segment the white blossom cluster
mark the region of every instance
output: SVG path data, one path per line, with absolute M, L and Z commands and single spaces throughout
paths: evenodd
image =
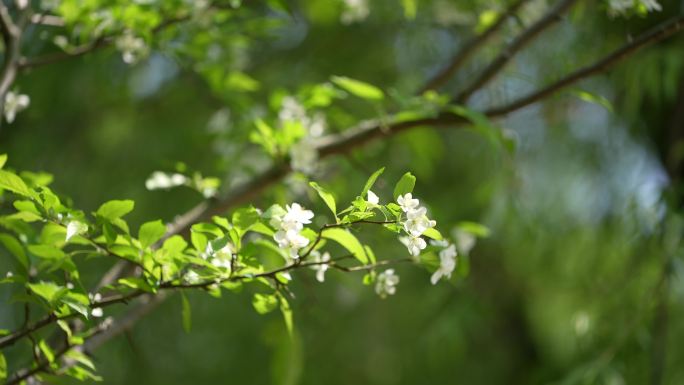
M 159 171 L 154 171 L 150 177 L 146 180 L 145 185 L 148 190 L 167 189 L 183 185 L 188 182 L 188 178 L 184 175 L 177 173 L 170 174 Z
M 400 282 L 399 276 L 395 274 L 394 269 L 388 269 L 378 275 L 376 279 L 375 290 L 378 295 L 383 299 L 389 295 L 394 295 L 396 291 L 396 285 Z
M 340 17 L 340 21 L 344 24 L 347 25 L 363 21 L 369 16 L 370 12 L 367 0 L 344 0 L 344 10 Z
M 273 237 L 280 247 L 288 251 L 291 258 L 295 259 L 299 259 L 299 250 L 305 247 L 309 244 L 309 239 L 300 234 L 303 229 L 305 224 L 310 224 L 314 215 L 312 211 L 305 209 L 296 202 L 286 206 L 287 212 L 282 215 L 277 215 L 271 218 L 270 223 L 277 231 Z
M 142 37 L 138 37 L 127 31 L 122 35 L 116 39 L 116 46 L 119 51 L 121 51 L 123 61 L 128 64 L 135 64 L 145 57 L 149 54 L 149 48 Z
M 403 228 L 408 236 L 399 238 L 407 248 L 409 252 L 412 256 L 416 257 L 420 254 L 421 250 L 425 249 L 427 245 L 426 241 L 421 236 L 425 231 L 436 226 L 436 221 L 432 220 L 427 217 L 427 209 L 420 205 L 419 200 L 414 198 L 411 193 L 407 193 L 398 197 L 397 202 L 407 217 L 403 222 Z
M 25 109 L 29 106 L 30 102 L 30 97 L 24 94 L 20 94 L 10 91 L 5 95 L 4 108 L 4 115 L 7 122 L 11 123 L 15 120 L 16 114 Z
M 311 116 L 307 115 L 305 108 L 293 97 L 288 96 L 283 99 L 278 116 L 281 125 L 292 124 L 301 124 L 305 131 L 305 136 L 292 146 L 290 150 L 291 166 L 294 170 L 309 175 L 315 172 L 318 156 L 318 152 L 314 142 L 315 138 L 322 136 L 326 129 L 327 125 L 325 117 L 322 113 L 316 113 Z
M 456 250 L 456 246 L 445 240 L 438 241 L 434 239 L 431 244 L 443 249 L 439 252 L 440 264 L 438 268 L 431 277 L 432 284 L 434 285 L 443 277 L 450 279 L 453 272 L 457 264 L 456 258 L 458 254 Z
M 89 293 L 88 296 L 91 303 L 95 302 L 99 302 L 103 299 L 100 293 L 96 293 L 96 294 Z M 91 315 L 94 317 L 98 318 L 103 316 L 103 309 L 99 307 L 91 309 Z
M 627 14 L 630 10 L 634 10 L 637 6 L 641 5 L 646 8 L 647 12 L 660 11 L 662 10 L 662 6 L 658 2 L 657 0 L 608 0 L 609 11 L 609 15 L 613 17 Z

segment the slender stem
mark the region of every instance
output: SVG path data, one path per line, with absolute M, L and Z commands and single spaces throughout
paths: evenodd
M 481 89 L 500 72 L 503 67 L 521 50 L 533 41 L 539 35 L 545 30 L 561 19 L 561 15 L 579 0 L 562 0 L 539 20 L 524 31 L 517 37 L 483 70 L 481 74 L 472 81 L 469 86 L 455 96 L 454 101 L 459 104 L 463 104 L 477 91 Z

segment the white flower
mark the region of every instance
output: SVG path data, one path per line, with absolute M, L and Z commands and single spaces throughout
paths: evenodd
M 6 278 L 12 278 L 13 276 L 13 272 L 9 271 L 6 274 Z
M 290 96 L 287 96 L 282 99 L 281 108 L 279 112 L 278 117 L 281 122 L 292 122 L 305 120 L 307 118 L 305 109 L 295 98 Z
M 89 293 L 88 296 L 92 304 L 93 303 L 97 303 L 101 301 L 102 299 L 102 297 L 100 293 L 94 293 L 96 294 Z
M 290 229 L 294 229 L 301 230 L 304 224 L 310 224 L 311 220 L 314 216 L 313 211 L 304 209 L 300 204 L 296 203 L 292 203 L 291 205 L 286 206 L 287 213 L 282 217 L 281 224 L 282 228 L 286 230 Z
M 130 64 L 134 64 L 136 63 L 149 54 L 149 48 L 146 44 L 144 39 L 134 36 L 129 30 L 116 39 L 116 46 L 122 53 L 122 58 L 125 63 Z
M 401 207 L 404 212 L 408 212 L 413 210 L 417 208 L 418 207 L 420 203 L 418 199 L 413 198 L 411 192 L 397 198 L 397 202 Z
M 329 262 L 331 258 L 330 253 L 326 252 L 321 255 L 318 251 L 314 251 L 310 253 L 314 257 L 314 261 L 316 264 L 311 266 L 312 269 L 316 270 L 316 279 L 320 282 L 324 282 L 325 277 L 325 273 L 329 268 Z
M 193 270 L 189 270 L 184 276 L 183 278 L 187 284 L 195 284 L 199 282 L 200 278 L 198 274 L 194 271 Z
M 16 114 L 25 109 L 29 106 L 30 102 L 29 96 L 22 94 L 18 94 L 10 90 L 5 96 L 4 114 L 7 122 L 11 123 L 15 120 Z
M 451 275 L 454 270 L 456 266 L 456 260 L 457 252 L 455 246 L 452 244 L 440 251 L 439 255 L 440 259 L 440 264 L 439 268 L 435 271 L 431 277 L 431 281 L 433 285 L 437 283 L 440 278 L 444 277 L 451 278 Z
M 92 309 L 91 314 L 93 317 L 97 317 L 98 318 L 103 316 L 103 309 L 98 307 L 99 308 L 96 308 Z
M 306 125 L 308 132 L 309 136 L 314 137 L 318 137 L 322 136 L 325 131 L 327 127 L 327 122 L 324 114 L 320 113 L 316 113 L 307 123 Z
M 379 197 L 374 193 L 370 190 L 369 190 L 367 194 L 367 202 L 371 204 L 372 205 L 378 205 L 379 203 Z
M 631 10 L 640 5 L 644 6 L 647 12 L 660 11 L 662 10 L 662 6 L 658 2 L 657 0 L 609 0 L 609 8 L 608 12 L 610 16 L 615 17 L 613 16 L 623 15 L 627 14 L 629 10 Z
M 184 185 L 189 180 L 186 176 L 177 173 L 169 174 L 158 171 L 154 171 L 150 177 L 146 180 L 145 185 L 148 190 L 163 189 L 167 189 L 178 186 Z
M 476 238 L 473 234 L 466 231 L 460 230 L 462 229 L 458 229 L 454 231 L 457 246 L 460 252 L 467 255 L 470 251 L 476 244 Z
M 66 242 L 68 242 L 73 236 L 82 234 L 82 233 L 86 232 L 88 228 L 87 225 L 78 221 L 72 221 L 67 225 L 66 232 Z
M 661 11 L 663 7 L 659 4 L 657 0 L 640 0 L 641 4 L 645 6 L 648 12 L 657 11 Z
M 420 207 L 414 210 L 409 210 L 407 213 L 407 219 L 404 224 L 404 228 L 411 236 L 416 237 L 420 236 L 428 229 L 436 226 L 436 221 L 429 219 L 426 214 L 427 211 L 425 207 Z
M 288 250 L 291 258 L 295 259 L 299 258 L 298 252 L 300 248 L 306 247 L 309 243 L 309 239 L 303 236 L 296 230 L 291 229 L 289 230 L 281 230 L 277 231 L 274 235 L 275 240 L 281 248 Z
M 409 252 L 412 256 L 416 257 L 420 255 L 421 250 L 425 249 L 427 245 L 424 239 L 419 237 L 410 236 L 406 238 L 406 245 Z
M 368 5 L 367 0 L 344 0 L 345 8 L 340 18 L 341 22 L 346 25 L 365 20 L 368 16 L 370 12 Z
M 384 298 L 388 295 L 393 295 L 396 291 L 396 286 L 399 282 L 399 276 L 395 274 L 393 269 L 388 269 L 377 276 L 375 288 L 376 293 L 382 298 Z
M 316 169 L 316 164 L 318 160 L 318 151 L 312 141 L 305 138 L 290 147 L 290 161 L 292 169 L 307 175 L 313 174 Z

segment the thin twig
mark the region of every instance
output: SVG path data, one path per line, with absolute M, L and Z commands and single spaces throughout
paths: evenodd
M 485 43 L 497 32 L 498 32 L 508 19 L 516 13 L 528 0 L 516 0 L 507 8 L 505 12 L 501 14 L 497 20 L 483 32 L 465 43 L 461 49 L 451 58 L 448 65 L 428 80 L 424 86 L 420 88 L 417 94 L 422 94 L 427 91 L 436 89 L 446 84 L 478 49 Z
M 521 50 L 529 44 L 542 32 L 555 23 L 561 20 L 561 15 L 567 11 L 577 0 L 561 0 L 539 20 L 525 30 L 510 43 L 483 71 L 471 84 L 453 98 L 457 104 L 463 104 L 477 91 L 483 88 L 491 79 L 495 77 L 508 62 Z

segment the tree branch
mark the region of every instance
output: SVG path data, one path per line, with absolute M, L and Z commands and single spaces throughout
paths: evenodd
M 499 117 L 526 107 L 580 80 L 604 71 L 627 56 L 646 46 L 660 41 L 680 31 L 684 26 L 684 16 L 663 24 L 641 35 L 629 43 L 591 65 L 568 75 L 557 82 L 503 106 L 489 109 L 484 114 L 491 118 Z M 318 143 L 319 155 L 324 158 L 332 155 L 346 153 L 370 141 L 383 137 L 389 137 L 398 133 L 421 126 L 444 127 L 457 127 L 468 122 L 463 117 L 447 112 L 443 112 L 434 117 L 394 123 L 388 125 L 378 120 L 365 121 L 356 127 L 335 135 L 325 137 Z M 268 169 L 222 198 L 202 203 L 178 219 L 170 226 L 166 236 L 187 233 L 192 223 L 226 211 L 231 208 L 253 198 L 288 174 L 291 169 L 286 165 L 275 165 Z M 166 296 L 166 292 L 161 292 L 154 296 L 143 296 L 147 302 L 140 304 L 123 318 L 115 322 L 107 332 L 86 344 L 86 349 L 93 349 L 127 329 L 164 300 Z
M 446 84 L 476 51 L 505 24 L 505 21 L 515 14 L 528 0 L 516 0 L 508 7 L 504 13 L 500 15 L 496 22 L 479 35 L 466 42 L 463 46 L 460 51 L 455 54 L 451 59 L 448 65 L 432 77 L 427 82 L 416 94 L 422 94 L 427 91 L 436 89 Z
M 542 32 L 555 23 L 561 20 L 561 15 L 579 0 L 562 0 L 539 20 L 524 31 L 509 44 L 483 71 L 469 86 L 455 96 L 454 101 L 458 104 L 464 104 L 477 91 L 484 87 L 491 79 L 495 77 L 506 64 L 521 50 L 530 43 Z

